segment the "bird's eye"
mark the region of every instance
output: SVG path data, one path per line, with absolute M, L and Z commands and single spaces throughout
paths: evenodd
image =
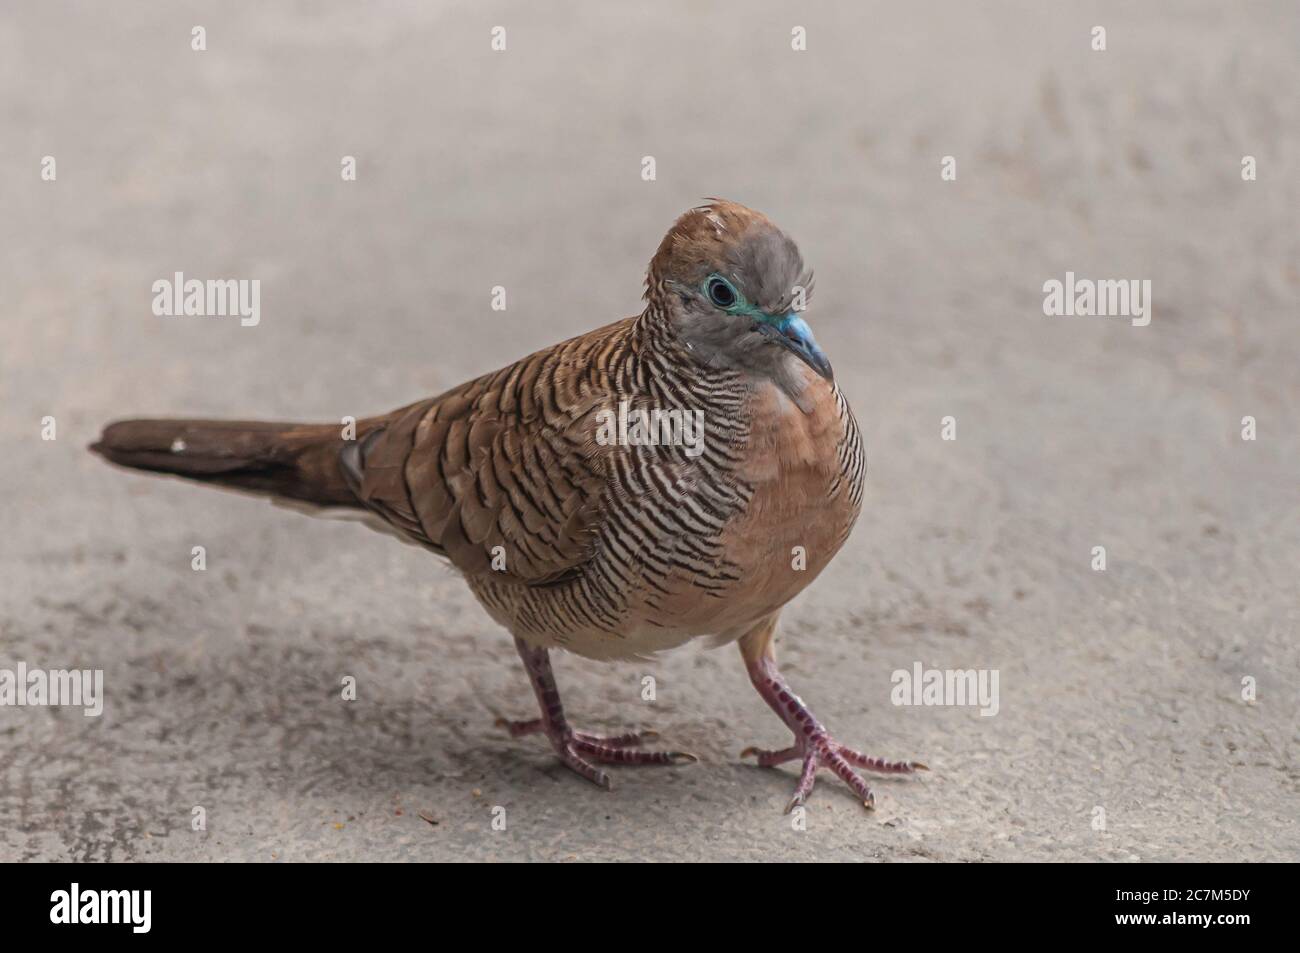
M 718 276 L 711 276 L 706 283 L 706 291 L 711 302 L 720 309 L 728 309 L 737 303 L 737 294 L 730 284 L 724 279 Z

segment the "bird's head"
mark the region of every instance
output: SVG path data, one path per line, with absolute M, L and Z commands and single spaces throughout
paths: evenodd
M 666 316 L 680 339 L 708 366 L 738 369 L 779 378 L 790 375 L 790 361 L 801 361 L 826 380 L 833 379 L 831 366 L 801 314 L 812 292 L 812 272 L 806 268 L 795 243 L 763 214 L 733 202 L 712 198 L 708 204 L 690 210 L 676 221 L 663 240 L 649 267 L 646 298 L 653 310 Z

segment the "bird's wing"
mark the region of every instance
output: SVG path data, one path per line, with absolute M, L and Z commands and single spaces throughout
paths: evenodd
M 497 579 L 532 586 L 552 584 L 576 575 L 591 555 L 607 489 L 607 460 L 594 438 L 593 413 L 608 403 L 607 390 L 592 372 L 591 343 L 580 338 L 554 347 L 436 397 L 360 423 L 358 440 L 343 451 L 341 466 L 359 500 L 404 534 L 445 556 L 466 575 L 492 572 Z

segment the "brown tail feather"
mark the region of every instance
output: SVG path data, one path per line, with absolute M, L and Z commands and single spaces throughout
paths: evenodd
M 330 506 L 361 506 L 339 467 L 339 453 L 345 445 L 339 426 L 217 420 L 138 419 L 111 423 L 89 449 L 114 463 L 131 468 L 174 474 L 184 478 Z

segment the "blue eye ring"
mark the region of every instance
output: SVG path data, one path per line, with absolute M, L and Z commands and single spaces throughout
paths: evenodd
M 742 304 L 742 299 L 732 284 L 722 276 L 713 273 L 705 280 L 703 289 L 712 304 L 722 310 L 731 310 Z

